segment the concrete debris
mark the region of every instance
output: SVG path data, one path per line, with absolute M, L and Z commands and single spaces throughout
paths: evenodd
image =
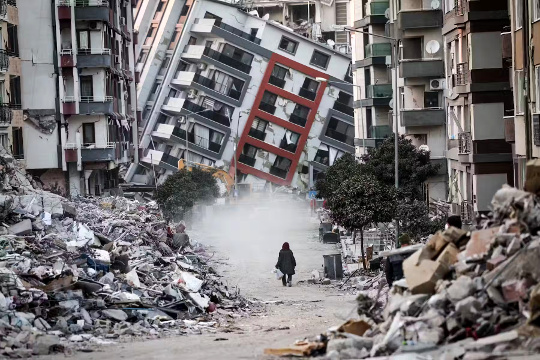
M 151 338 L 209 331 L 232 324 L 233 319 L 261 311 L 264 304 L 247 300 L 224 284 L 209 262 L 212 257 L 202 246 L 189 238 L 183 225 L 177 227 L 164 221 L 156 202 L 143 203 L 119 197 L 99 198 L 79 198 L 71 201 L 41 189 L 13 160 L 0 146 L 0 340 L 0 358 L 51 354 L 75 347 L 80 349 L 95 345 L 111 344 L 110 338 L 139 337 Z
M 477 225 L 477 230 L 467 231 L 451 228 L 433 235 L 402 263 L 404 279 L 393 281 L 393 286 L 384 293 L 383 275 L 365 273 L 348 282 L 347 291 L 357 290 L 357 313 L 370 321 L 365 323 L 352 319 L 340 327 L 334 327 L 318 338 L 326 339 L 327 346 L 326 359 L 338 360 L 354 358 L 407 359 L 486 359 L 496 357 L 507 358 L 506 354 L 513 354 L 528 358 L 536 358 L 540 350 L 540 244 L 540 196 L 505 186 L 495 194 L 492 203 L 493 211 Z M 345 324 L 360 324 L 346 331 Z M 534 184 L 535 193 L 540 188 Z

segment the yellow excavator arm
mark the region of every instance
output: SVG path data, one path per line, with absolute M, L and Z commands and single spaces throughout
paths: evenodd
M 228 193 L 232 190 L 234 185 L 234 181 L 232 177 L 226 172 L 222 170 L 214 168 L 214 167 L 198 163 L 189 162 L 189 167 L 188 165 L 186 170 L 191 171 L 192 167 L 195 166 L 201 169 L 206 171 L 213 172 L 213 176 L 218 179 L 222 181 L 226 187 Z M 183 159 L 178 161 L 178 169 L 181 170 L 186 168 L 186 164 Z

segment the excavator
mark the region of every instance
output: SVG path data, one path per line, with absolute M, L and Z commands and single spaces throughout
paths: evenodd
M 226 171 L 218 169 L 208 165 L 197 163 L 191 162 L 188 163 L 187 170 L 190 171 L 194 166 L 206 171 L 213 172 L 213 176 L 224 185 L 227 190 L 227 193 L 229 196 L 234 187 L 234 180 Z M 186 163 L 184 159 L 178 160 L 178 169 L 181 170 L 186 168 Z

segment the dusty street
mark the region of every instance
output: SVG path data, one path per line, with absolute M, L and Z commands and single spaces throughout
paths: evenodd
M 286 346 L 301 338 L 324 332 L 329 326 L 337 324 L 355 310 L 354 297 L 342 295 L 332 288 L 296 283 L 300 280 L 307 280 L 314 269 L 322 269 L 322 254 L 335 253 L 338 249 L 333 245 L 326 245 L 318 242 L 318 225 L 310 221 L 306 209 L 289 202 L 277 202 L 258 206 L 248 205 L 235 210 L 216 211 L 203 226 L 198 226 L 199 231 L 190 231 L 193 238 L 210 247 L 210 251 L 214 251 L 218 271 L 231 287 L 237 286 L 246 297 L 266 301 L 279 301 L 267 306 L 267 312 L 261 315 L 237 320 L 235 332 L 225 333 L 218 330 L 215 334 L 195 335 L 149 341 L 117 344 L 92 353 L 75 353 L 76 359 L 171 359 L 176 358 L 200 360 L 207 359 L 265 359 L 263 352 L 264 347 Z M 292 288 L 284 288 L 271 272 L 277 260 L 279 250 L 284 240 L 289 242 L 297 260 L 297 267 Z M 47 358 L 64 358 L 64 355 Z

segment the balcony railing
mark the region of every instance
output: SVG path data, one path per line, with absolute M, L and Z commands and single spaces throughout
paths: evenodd
M 389 137 L 394 133 L 389 125 L 380 125 L 378 126 L 371 126 L 369 130 L 368 137 L 369 138 L 379 139 L 383 139 Z
M 391 43 L 372 43 L 374 44 L 369 44 L 365 46 L 365 58 L 373 57 L 377 57 L 388 56 L 392 54 L 392 47 Z
M 248 135 L 252 137 L 260 140 L 263 141 L 265 140 L 266 134 L 264 131 L 258 130 L 254 128 L 250 128 L 249 133 Z
M 226 24 L 222 22 L 218 24 L 213 25 L 221 28 L 227 31 L 243 38 L 256 44 L 260 44 L 261 43 L 261 39 L 256 37 L 255 35 L 252 35 L 234 27 Z
M 269 81 L 269 83 L 280 88 L 284 88 L 286 82 L 285 80 L 274 76 L 270 76 Z
M 273 165 L 270 169 L 270 174 L 285 179 L 287 176 L 288 171 L 286 170 L 284 170 L 274 166 Z
M 7 126 L 11 124 L 13 115 L 11 107 L 9 104 L 0 104 L 0 125 Z
M 280 148 L 290 152 L 293 153 L 295 153 L 297 148 L 297 144 L 293 143 L 289 143 L 285 140 L 287 139 L 282 139 L 280 143 Z
M 334 104 L 333 109 L 341 112 L 350 116 L 354 116 L 354 109 L 348 105 L 337 101 Z
M 81 48 L 76 52 L 80 55 L 110 55 L 111 53 L 111 49 L 107 48 L 91 48 L 81 49 Z
M 196 104 L 188 100 L 184 101 L 183 109 L 184 109 L 192 113 L 199 113 L 199 115 L 216 122 L 226 126 L 230 126 L 230 121 L 228 117 L 224 115 Z
M 177 158 L 168 154 L 163 154 L 160 161 L 168 164 L 176 168 L 178 168 L 178 161 L 181 160 Z
M 59 5 L 57 6 L 74 6 L 78 7 L 95 6 L 109 7 L 109 2 L 106 0 L 58 0 L 57 4 Z M 17 0 L 8 0 L 8 2 L 14 2 Z
M 241 163 L 242 163 L 249 166 L 254 167 L 256 160 L 257 159 L 248 156 L 244 154 L 240 154 L 238 161 Z
M 181 140 L 186 140 L 186 132 L 185 130 L 180 128 L 176 126 L 175 126 L 173 130 L 172 135 L 176 137 Z
M 466 63 L 460 63 L 458 64 L 457 65 L 456 84 L 457 85 L 466 85 L 467 81 L 468 73 L 468 64 Z
M 80 102 L 86 103 L 93 102 L 109 102 L 113 101 L 113 97 L 111 96 L 87 96 L 81 96 L 80 98 Z
M 472 151 L 472 137 L 470 132 L 464 132 L 458 134 L 459 149 L 459 153 L 462 154 L 470 154 Z
M 305 88 L 300 88 L 299 94 L 300 96 L 310 100 L 313 101 L 315 100 L 316 96 L 316 92 Z
M 465 200 L 463 200 L 460 206 L 461 214 L 461 218 L 463 222 L 463 223 L 468 224 L 472 224 L 472 223 L 474 219 L 474 209 L 472 205 L 469 201 Z
M 221 91 L 224 90 L 219 87 L 223 85 L 211 79 L 205 77 L 199 74 L 195 74 L 193 80 L 195 82 L 210 89 L 214 90 L 222 94 L 237 100 L 240 98 L 241 92 L 231 88 L 226 91 Z
M 345 134 L 337 131 L 333 129 L 327 129 L 326 133 L 326 137 L 327 136 L 333 139 L 341 142 L 351 146 L 354 146 L 354 137 Z
M 245 73 L 249 74 L 251 70 L 251 65 L 246 64 L 233 58 L 229 56 L 214 50 L 207 46 L 204 50 L 203 54 L 211 58 Z
M 366 5 L 366 14 L 371 16 L 376 15 L 385 15 L 386 10 L 389 8 L 389 1 L 372 1 L 371 3 L 367 4 Z
M 307 120 L 307 119 L 294 114 L 291 114 L 289 118 L 289 121 L 295 124 L 300 126 L 305 127 Z
M 459 16 L 463 16 L 467 10 L 467 5 L 468 1 L 466 0 L 454 0 L 455 5 L 454 6 L 454 10 L 455 14 Z
M 259 109 L 268 113 L 273 114 L 275 113 L 276 108 L 275 106 L 261 101 L 259 107 Z
M 9 56 L 5 50 L 1 49 L 0 52 L 0 71 L 2 71 L 4 72 L 8 70 L 9 66 Z
M 366 92 L 367 98 L 392 98 L 393 95 L 392 84 L 382 84 L 380 85 L 369 85 Z

